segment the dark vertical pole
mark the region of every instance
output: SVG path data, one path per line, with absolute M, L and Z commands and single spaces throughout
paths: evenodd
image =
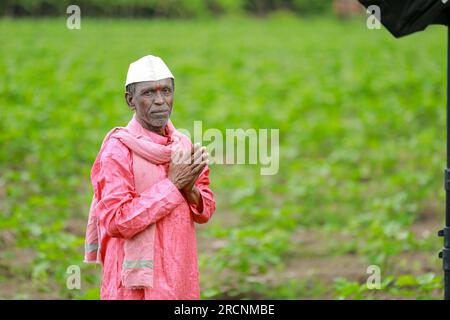
M 443 259 L 444 279 L 444 296 L 445 300 L 450 300 L 450 12 L 448 16 L 449 23 L 447 39 L 447 104 L 446 129 L 447 133 L 446 140 L 446 149 L 447 163 L 445 171 L 445 179 L 444 181 L 446 197 L 446 206 L 445 225 L 444 229 L 439 231 L 438 235 L 444 238 L 444 247 L 438 256 Z

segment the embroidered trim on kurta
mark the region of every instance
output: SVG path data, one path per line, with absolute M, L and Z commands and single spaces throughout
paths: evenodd
M 153 260 L 125 260 L 127 261 L 123 261 L 123 267 L 124 269 L 137 268 L 149 268 L 153 269 Z
M 89 252 L 93 251 L 97 251 L 99 249 L 99 245 L 97 243 L 93 243 L 91 244 L 85 244 L 85 250 Z

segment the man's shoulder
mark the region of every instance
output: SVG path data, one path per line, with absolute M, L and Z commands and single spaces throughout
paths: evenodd
M 91 177 L 92 181 L 95 181 L 97 176 L 102 169 L 106 170 L 110 170 L 112 168 L 118 169 L 118 167 L 123 168 L 129 170 L 130 166 L 129 167 L 130 152 L 126 146 L 116 138 L 111 136 L 112 129 L 105 137 L 96 159 L 91 170 Z
M 122 161 L 128 159 L 130 155 L 130 150 L 117 138 L 113 136 L 108 137 L 109 133 L 108 132 L 107 138 L 104 142 L 102 147 L 101 154 L 101 160 L 107 159 L 111 159 L 111 158 L 115 160 Z

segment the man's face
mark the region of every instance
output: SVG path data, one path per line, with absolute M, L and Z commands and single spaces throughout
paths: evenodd
M 127 103 L 136 111 L 136 119 L 142 126 L 152 131 L 163 133 L 171 113 L 173 104 L 173 81 L 171 78 L 168 78 L 157 81 L 148 81 L 136 83 L 135 87 L 135 91 L 133 95 L 126 94 Z

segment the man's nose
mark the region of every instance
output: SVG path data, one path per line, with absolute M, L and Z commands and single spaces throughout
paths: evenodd
M 159 91 L 157 91 L 156 94 L 155 101 L 153 102 L 159 105 L 163 104 L 164 103 L 164 99 L 161 92 Z

